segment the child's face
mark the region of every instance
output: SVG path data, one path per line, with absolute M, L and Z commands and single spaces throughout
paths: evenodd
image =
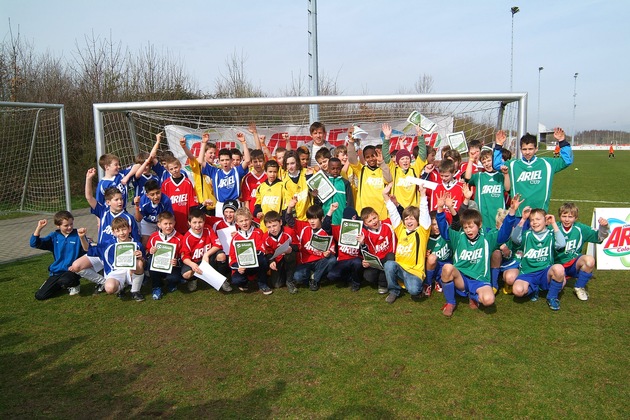
M 434 164 L 436 156 L 436 152 L 433 152 L 427 155 L 427 164 Z
M 181 177 L 181 165 L 178 161 L 174 163 L 169 163 L 166 168 L 167 170 L 173 178 L 177 178 Z
M 493 170 L 493 168 L 492 163 L 493 165 L 492 157 L 488 156 L 483 156 L 485 157 L 481 159 L 481 162 L 485 171 L 488 172 L 492 172 Z
M 343 152 L 339 152 L 337 155 L 337 157 L 344 165 L 346 164 L 348 160 L 348 156 L 347 153 Z
M 197 217 L 193 217 L 189 222 L 189 226 L 192 231 L 196 234 L 201 234 L 203 230 L 205 222 L 205 218 Z
M 74 227 L 73 228 L 74 219 L 63 219 L 58 227 L 59 231 L 64 235 L 66 236 L 70 234 L 73 231 Z
M 297 170 L 297 163 L 294 157 L 288 157 L 286 163 L 287 171 L 292 174 L 296 172 Z
M 377 213 L 370 213 L 364 221 L 364 224 L 369 228 L 374 230 L 378 230 L 380 228 L 381 222 L 379 218 Z
M 320 145 L 322 145 L 325 141 L 326 135 L 326 131 L 322 128 L 316 128 L 311 134 L 312 139 L 313 139 L 315 144 L 319 146 Z
M 282 224 L 278 221 L 270 221 L 269 223 L 265 223 L 268 231 L 271 235 L 276 236 L 280 233 Z
M 306 168 L 309 166 L 310 160 L 310 154 L 302 153 L 304 154 L 300 154 L 299 157 L 302 168 Z
M 241 165 L 242 158 L 240 155 L 236 154 L 232 155 L 232 166 L 235 167 Z
M 109 165 L 105 165 L 105 170 L 106 174 L 111 175 L 116 175 L 119 173 L 120 169 L 120 163 L 119 161 L 115 159 L 111 161 Z
M 431 221 L 431 231 L 432 235 L 439 235 L 439 229 L 437 221 L 435 218 L 432 218 Z
M 212 147 L 214 148 L 211 148 L 207 149 L 206 153 L 207 153 L 209 159 L 213 162 L 216 157 L 216 148 Z
M 113 232 L 116 237 L 119 241 L 127 241 L 129 238 L 130 233 L 130 229 L 129 226 L 125 226 L 115 229 L 113 229 Z
M 269 183 L 272 183 L 277 179 L 278 175 L 278 168 L 274 167 L 268 167 L 266 171 L 267 179 Z
M 567 228 L 567 229 L 571 227 L 576 222 L 577 218 L 573 213 L 569 212 L 563 212 L 560 217 L 561 222 L 563 227 Z
M 545 216 L 542 214 L 538 212 L 531 214 L 529 220 L 530 218 L 530 226 L 532 231 L 537 232 L 542 232 L 545 228 L 546 230 L 546 225 Z
M 232 157 L 229 155 L 220 155 L 219 158 L 219 163 L 224 171 L 227 171 L 231 169 L 232 161 Z
M 161 191 L 159 190 L 154 190 L 146 192 L 146 195 L 150 200 L 153 204 L 159 204 L 159 203 L 161 199 Z
M 479 227 L 476 223 L 472 222 L 467 222 L 463 224 L 462 228 L 465 234 L 469 239 L 473 239 L 478 235 L 479 231 Z
M 364 158 L 368 166 L 375 168 L 377 165 L 378 158 L 376 153 L 375 150 L 370 149 L 364 154 Z
M 224 220 L 229 223 L 233 223 L 234 221 L 235 212 L 233 209 L 229 208 L 230 209 L 225 209 L 223 213 L 224 213 Z
M 205 153 L 204 154 L 204 161 L 209 164 L 213 164 L 214 162 L 215 155 L 216 151 L 215 149 L 206 149 Z
M 321 220 L 317 218 L 311 218 L 307 219 L 308 222 L 310 227 L 313 229 L 317 229 L 321 228 Z
M 264 169 L 264 160 L 259 158 L 256 158 L 252 160 L 252 165 L 256 173 L 261 173 Z
M 327 165 L 329 174 L 335 178 L 340 176 L 342 167 L 341 163 L 336 161 L 333 161 L 333 162 Z
M 447 183 L 451 182 L 454 178 L 454 174 L 453 172 L 445 171 L 444 172 L 440 172 L 440 176 L 442 180 L 443 183 Z
M 405 217 L 404 222 L 406 229 L 412 231 L 410 230 L 415 230 L 419 225 L 419 221 L 413 215 L 409 215 Z
M 481 151 L 479 148 L 469 148 L 469 160 L 475 162 L 479 160 L 479 158 Z
M 317 161 L 321 170 L 325 171 L 323 172 L 328 172 L 328 165 L 329 159 L 327 158 L 321 158 Z
M 249 217 L 240 215 L 236 217 L 236 223 L 238 227 L 242 230 L 247 231 L 251 227 L 252 219 Z
M 110 207 L 110 210 L 114 212 L 115 214 L 123 210 L 124 204 L 122 196 L 122 194 L 115 194 L 113 197 L 108 200 L 106 200 L 106 205 Z
M 282 152 L 277 152 L 276 155 L 276 160 L 278 163 L 280 167 L 282 167 L 284 163 L 284 159 L 285 153 L 284 151 Z
M 175 220 L 166 218 L 159 221 L 158 221 L 157 225 L 161 232 L 165 234 L 166 235 L 171 235 L 175 228 Z
M 527 160 L 528 160 L 532 159 L 535 155 L 538 149 L 533 145 L 535 144 L 524 144 L 522 145 L 521 146 L 521 153 L 523 158 Z
M 411 161 L 410 157 L 406 156 L 400 158 L 398 164 L 403 170 L 407 170 L 410 166 Z

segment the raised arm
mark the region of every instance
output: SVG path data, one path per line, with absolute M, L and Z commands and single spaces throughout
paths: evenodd
M 248 168 L 251 161 L 251 158 L 249 149 L 247 145 L 245 137 L 243 133 L 237 133 L 237 138 L 238 140 L 241 144 L 243 148 L 243 159 L 240 165 L 244 168 L 242 169 L 246 169 Z
M 495 136 L 495 145 L 493 155 L 493 168 L 498 171 L 504 164 L 502 153 L 503 145 L 507 138 L 505 132 L 499 129 Z
M 93 179 L 96 175 L 96 168 L 89 168 L 86 174 L 85 187 L 85 197 L 88 203 L 92 209 L 96 208 L 97 202 L 94 196 Z
M 565 165 L 564 164 L 563 169 L 569 166 L 573 163 L 573 154 L 572 149 L 570 143 L 566 141 L 564 129 L 557 127 L 554 130 L 554 137 L 558 142 L 559 147 L 560 145 L 560 156 Z
M 386 186 L 382 192 L 383 198 L 387 208 L 389 217 L 391 222 L 391 225 L 395 228 L 401 224 L 402 220 L 400 215 L 395 205 L 390 198 L 389 194 L 392 188 L 392 184 L 391 183 Z
M 190 150 L 187 145 L 186 143 L 186 139 L 183 137 L 182 137 L 179 142 L 180 142 L 180 146 L 181 146 L 186 155 L 189 160 L 196 160 L 197 158 Z
M 391 160 L 391 156 L 389 151 L 392 132 L 391 126 L 387 123 L 383 123 L 381 127 L 384 136 L 382 149 L 383 161 L 387 164 L 389 164 Z
M 350 164 L 357 164 L 359 161 L 355 144 L 354 140 L 352 137 L 352 133 L 349 128 L 348 140 L 347 138 L 348 143 L 347 147 L 348 153 L 348 160 Z
M 511 183 L 509 175 L 509 171 L 507 166 L 503 165 L 504 166 L 501 166 L 500 170 L 504 177 L 504 190 L 508 193 L 511 189 Z

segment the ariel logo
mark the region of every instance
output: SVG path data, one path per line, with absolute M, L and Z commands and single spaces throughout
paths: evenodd
M 613 218 L 608 219 L 611 230 L 611 232 L 604 244 L 604 254 L 615 257 L 619 257 L 623 265 L 630 268 L 630 213 L 624 221 L 619 219 Z

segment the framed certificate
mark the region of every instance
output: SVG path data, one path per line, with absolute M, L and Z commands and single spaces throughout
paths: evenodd
M 150 270 L 155 271 L 167 273 L 171 274 L 173 266 L 172 266 L 171 262 L 174 257 L 175 259 L 176 245 L 171 243 L 159 241 L 155 243 L 156 251 L 152 256 L 151 261 Z
M 255 243 L 254 240 L 240 240 L 236 241 L 232 241 L 235 248 L 236 256 L 239 268 L 256 268 L 259 266 L 258 263 Z
M 310 243 L 309 243 L 311 247 L 319 251 L 324 252 L 329 251 L 332 240 L 332 236 L 322 236 L 314 234 L 313 233 Z
M 133 242 L 120 242 L 116 243 L 114 251 L 114 261 L 113 265 L 114 269 L 136 269 L 136 258 L 135 254 L 136 248 L 136 244 Z
M 339 241 L 339 245 L 344 245 L 353 248 L 358 248 L 360 244 L 357 238 L 360 234 L 363 226 L 363 220 L 358 220 L 342 219 L 340 226 Z
M 308 181 L 307 179 L 307 184 L 311 190 L 317 190 L 318 194 L 318 197 L 322 203 L 325 202 L 329 199 L 334 195 L 336 191 L 334 187 L 328 178 L 323 171 L 317 171 Z

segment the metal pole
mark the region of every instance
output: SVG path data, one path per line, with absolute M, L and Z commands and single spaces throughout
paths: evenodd
M 319 96 L 318 77 L 318 56 L 317 33 L 317 0 L 307 0 L 308 10 L 308 31 L 309 41 L 308 45 L 309 67 L 309 96 Z M 310 104 L 309 109 L 309 117 L 311 125 L 314 122 L 319 120 L 319 104 Z
M 576 90 L 578 73 L 576 72 L 574 75 L 574 92 L 573 96 L 574 100 L 573 107 L 573 125 L 572 132 L 571 145 L 573 148 L 575 139 L 576 131 L 576 97 L 577 95 Z
M 33 163 L 33 159 L 39 124 L 40 113 L 42 112 L 42 109 L 38 109 L 36 115 L 33 129 L 28 161 L 25 176 L 25 180 L 23 188 L 22 195 L 20 202 L 20 206 L 19 210 L 23 211 L 28 190 L 30 174 Z
M 61 137 L 62 162 L 65 191 L 66 207 L 67 211 L 71 211 L 71 197 L 69 175 L 69 163 L 67 149 L 66 124 L 65 126 L 65 109 L 62 105 L 59 116 L 60 117 Z
M 540 141 L 540 102 L 541 82 L 541 72 L 544 68 L 542 66 L 537 70 L 539 70 L 538 79 L 538 92 L 537 117 L 537 138 L 538 144 Z
M 519 7 L 515 6 L 511 8 L 512 21 L 511 38 L 511 55 L 510 76 L 510 92 L 514 91 L 513 90 L 513 61 L 514 53 L 513 55 L 514 49 L 514 15 L 520 11 Z

